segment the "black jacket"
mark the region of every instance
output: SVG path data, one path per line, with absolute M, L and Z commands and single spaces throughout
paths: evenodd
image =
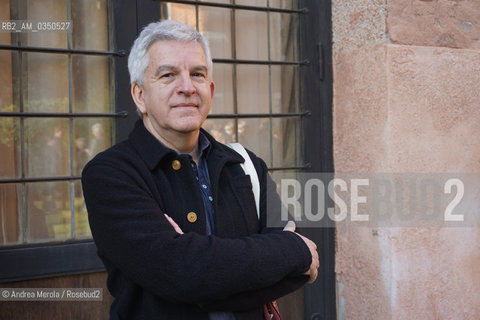
M 115 299 L 111 308 L 111 319 L 208 319 L 208 311 L 234 311 L 239 319 L 262 319 L 260 306 L 301 287 L 309 277 L 302 275 L 310 266 L 311 254 L 302 240 L 295 233 L 278 231 L 268 232 L 261 225 L 265 226 L 267 169 L 264 162 L 250 153 L 261 182 L 261 218 L 259 224 L 250 180 L 239 165 L 244 159 L 233 150 L 217 142 L 205 132 L 212 145 L 208 159 L 208 166 L 214 199 L 215 219 L 215 235 L 206 236 L 206 221 L 201 193 L 188 157 L 165 147 L 152 136 L 139 121 L 127 140 L 101 153 L 86 165 L 81 177 L 93 237 L 108 273 L 107 287 Z M 180 235 L 176 233 L 165 218 L 164 212 L 173 218 L 186 234 Z M 197 220 L 190 223 L 186 215 L 195 211 Z M 181 167 L 171 165 L 174 160 L 180 161 Z

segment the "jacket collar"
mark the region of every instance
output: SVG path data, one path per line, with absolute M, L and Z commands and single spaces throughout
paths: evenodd
M 177 152 L 167 147 L 151 134 L 145 127 L 141 119 L 135 123 L 135 127 L 130 134 L 128 139 L 134 148 L 151 171 L 163 160 L 171 157 L 166 157 L 170 155 L 174 157 L 178 156 Z M 226 162 L 239 163 L 244 162 L 243 157 L 227 146 L 218 142 L 209 134 L 203 129 L 200 130 L 209 141 L 211 145 L 208 157 L 216 163 L 228 163 Z

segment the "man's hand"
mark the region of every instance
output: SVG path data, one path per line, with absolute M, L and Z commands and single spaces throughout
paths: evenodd
M 166 214 L 164 214 L 167 220 L 173 227 L 176 232 L 180 234 L 184 234 L 184 233 L 175 221 L 170 217 Z
M 308 283 L 313 283 L 316 279 L 318 275 L 319 262 L 319 258 L 317 250 L 317 247 L 315 243 L 309 239 L 297 233 L 296 234 L 303 240 L 308 247 L 312 256 L 312 261 L 309 269 L 305 274 L 310 276 Z M 296 226 L 294 222 L 290 220 L 284 228 L 283 231 L 288 231 L 293 232 L 295 233 Z

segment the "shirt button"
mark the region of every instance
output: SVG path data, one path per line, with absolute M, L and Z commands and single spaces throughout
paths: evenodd
M 172 163 L 172 168 L 175 170 L 179 170 L 181 168 L 181 164 L 179 160 L 174 160 Z
M 191 223 L 192 223 L 196 222 L 197 218 L 197 214 L 196 213 L 192 211 L 193 212 L 189 212 L 187 215 L 187 220 Z
M 211 196 L 208 197 L 209 201 L 213 201 L 213 197 Z
M 207 186 L 204 184 L 201 186 L 205 189 L 207 189 Z

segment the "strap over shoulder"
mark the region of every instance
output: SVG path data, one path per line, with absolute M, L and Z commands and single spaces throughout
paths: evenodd
M 260 196 L 260 185 L 257 172 L 249 155 L 245 148 L 239 143 L 232 143 L 227 145 L 238 153 L 244 158 L 245 162 L 241 164 L 242 169 L 244 170 L 246 174 L 250 176 L 251 181 L 252 185 L 252 191 L 254 195 L 256 205 L 257 213 L 257 217 L 260 218 L 260 210 L 259 206 Z

